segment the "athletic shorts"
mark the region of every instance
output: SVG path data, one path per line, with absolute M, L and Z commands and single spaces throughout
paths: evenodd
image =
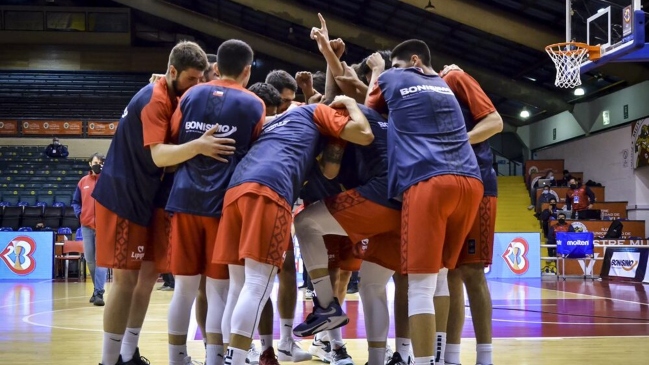
M 358 258 L 354 255 L 354 246 L 351 240 L 347 236 L 333 235 L 327 235 L 323 236 L 329 259 L 329 269 L 339 269 L 349 271 L 359 271 L 362 260 Z
M 441 268 L 455 269 L 456 265 L 466 239 L 471 229 L 483 196 L 484 187 L 481 181 L 475 178 L 455 175 L 440 175 L 420 182 L 412 186 L 405 191 L 403 199 L 401 234 L 401 274 L 429 274 L 438 273 Z
M 458 262 L 458 266 L 464 264 L 482 263 L 486 266 L 492 265 L 497 204 L 497 198 L 494 196 L 484 196 L 480 203 L 479 209 L 470 232 L 463 246 Z
M 401 228 L 401 211 L 389 208 L 362 197 L 355 189 L 351 189 L 331 197 L 324 199 L 324 203 L 332 215 L 348 235 L 352 242 L 358 242 L 369 237 L 388 232 L 400 232 Z
M 95 208 L 96 216 L 96 254 L 97 266 L 116 269 L 133 270 L 140 270 L 142 260 L 154 261 L 159 272 L 168 272 L 169 256 L 168 246 L 169 238 L 169 215 L 161 209 L 155 209 L 152 219 L 148 227 L 142 226 L 123 218 L 96 202 Z
M 354 246 L 354 256 L 365 261 L 371 262 L 393 271 L 400 272 L 401 268 L 400 247 L 401 242 L 400 233 L 394 232 L 389 232 L 374 236 L 368 239 L 364 239 L 358 242 Z
M 201 274 L 213 279 L 229 279 L 228 265 L 212 264 L 212 257 L 219 227 L 219 218 L 215 217 L 210 217 L 181 213 L 174 213 L 171 219 L 171 247 L 173 254 L 171 258 L 171 272 L 175 275 L 182 275 L 191 276 Z
M 243 264 L 246 258 L 265 263 L 281 268 L 291 236 L 292 213 L 289 205 L 284 198 L 268 187 L 257 183 L 244 183 L 227 191 L 224 200 L 224 205 L 212 262 L 219 264 Z

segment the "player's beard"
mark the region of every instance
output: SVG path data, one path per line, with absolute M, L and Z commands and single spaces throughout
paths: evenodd
M 172 81 L 172 87 L 174 91 L 175 96 L 177 97 L 181 97 L 182 95 L 186 90 L 187 89 L 181 90 L 179 89 L 178 85 L 178 81 L 179 80 L 175 79 L 173 80 Z

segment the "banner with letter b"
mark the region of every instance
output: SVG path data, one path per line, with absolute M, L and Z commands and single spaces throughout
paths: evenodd
M 572 258 L 583 258 L 593 256 L 594 250 L 594 236 L 593 232 L 557 232 L 556 235 L 557 249 L 557 253 L 565 257 Z

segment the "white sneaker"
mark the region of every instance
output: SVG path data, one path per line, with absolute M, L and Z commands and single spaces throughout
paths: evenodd
M 331 352 L 332 360 L 332 364 L 337 365 L 354 365 L 354 363 L 351 357 L 347 352 L 345 345 L 344 345 L 337 349 L 333 349 L 333 347 Z
M 286 361 L 299 362 L 312 360 L 312 355 L 308 352 L 303 350 L 296 342 L 292 337 L 286 340 L 281 340 L 278 345 L 278 361 Z
M 304 299 L 307 300 L 312 300 L 314 296 L 314 292 L 311 290 L 307 289 L 305 292 Z
M 259 365 L 260 352 L 257 350 L 254 343 L 251 343 L 251 346 L 248 352 L 246 359 L 246 364 L 255 365 Z
M 183 362 L 183 365 L 204 365 L 203 363 L 195 360 L 192 360 L 190 356 L 186 356 Z
M 320 340 L 318 339 L 314 339 L 309 348 L 308 352 L 313 356 L 318 357 L 320 361 L 328 364 L 332 362 L 331 348 L 330 341 Z

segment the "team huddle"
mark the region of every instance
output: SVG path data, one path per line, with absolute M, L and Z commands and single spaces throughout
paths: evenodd
M 439 75 L 432 68 L 429 47 L 420 40 L 407 40 L 391 50 L 374 53 L 355 66 L 340 61 L 346 47 L 341 39 L 330 40 L 324 19 L 320 16 L 321 26 L 310 33 L 328 64 L 325 72 L 299 72 L 294 79 L 284 71 L 272 71 L 264 82 L 248 87 L 254 55 L 251 47 L 241 40 L 228 40 L 220 45 L 216 55 L 208 55 L 194 42 L 181 42 L 171 51 L 167 72 L 138 91 L 124 111 L 93 194 L 96 201 L 97 266 L 113 268 L 114 278 L 104 311 L 103 365 L 149 363 L 139 352 L 138 344 L 151 293 L 159 273 L 172 272 L 176 282 L 168 314 L 168 347 L 170 365 L 195 363 L 187 352 L 187 336 L 193 303 L 206 350 L 205 365 L 277 364 L 277 360 L 298 362 L 316 358 L 337 365 L 354 364 L 344 345 L 341 328 L 350 321 L 341 306 L 349 277 L 341 273 L 358 270 L 362 279 L 359 290 L 365 318 L 369 365 L 400 364 L 460 364 L 460 338 L 464 322 L 464 284 L 468 294 L 477 343 L 475 364 L 492 365 L 491 300 L 483 270 L 492 260 L 497 188 L 488 138 L 502 130 L 502 119 L 476 81 L 457 66 L 446 67 Z M 297 292 L 293 243 L 295 237 L 315 290 L 313 309 L 304 322 L 294 325 Z M 273 304 L 269 299 L 277 275 L 281 335 L 276 354 L 273 345 Z M 394 315 L 396 342 L 393 350 L 388 346 L 389 314 L 386 286 L 392 277 L 395 284 Z M 261 354 L 251 350 L 255 329 L 261 338 Z M 307 352 L 293 338 L 314 336 Z M 302 88 L 306 103 L 294 102 L 296 87 Z

